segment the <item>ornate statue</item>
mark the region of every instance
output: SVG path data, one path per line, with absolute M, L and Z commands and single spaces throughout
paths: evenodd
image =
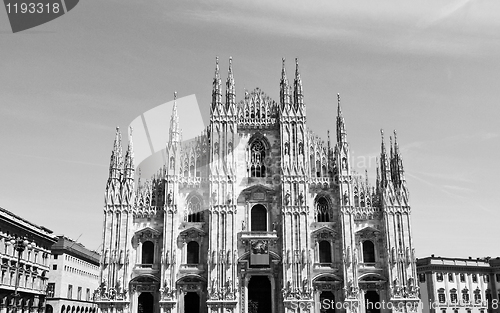
M 357 298 L 359 292 L 359 288 L 355 286 L 351 278 L 349 280 L 345 288 L 344 289 L 345 297 L 348 298 Z
M 104 264 L 109 264 L 109 249 L 106 249 L 105 253 L 104 254 Z
M 172 193 L 170 190 L 169 193 L 167 195 L 167 205 L 171 205 L 173 201 L 173 198 Z
M 289 281 L 288 280 L 285 286 L 282 290 L 283 299 L 286 299 L 290 297 L 291 293 L 291 282 Z
M 287 191 L 285 197 L 285 205 L 289 205 L 291 196 L 290 193 L 290 191 Z
M 402 289 L 399 283 L 399 282 L 398 278 L 395 278 L 394 282 L 393 280 L 393 295 L 397 297 L 401 296 L 401 289 Z
M 301 191 L 298 197 L 299 206 L 300 205 L 302 205 L 304 201 L 304 199 L 303 192 Z
M 217 204 L 217 192 L 215 191 L 213 191 L 211 196 L 212 198 L 212 200 L 213 204 Z
M 344 206 L 345 205 L 349 205 L 349 197 L 347 193 L 347 191 L 345 191 L 343 197 Z
M 245 231 L 246 229 L 246 223 L 243 219 L 242 224 L 242 231 Z
M 267 243 L 266 241 L 258 240 L 256 241 L 252 241 L 251 243 L 252 253 L 255 254 L 266 254 L 268 251 L 267 247 Z

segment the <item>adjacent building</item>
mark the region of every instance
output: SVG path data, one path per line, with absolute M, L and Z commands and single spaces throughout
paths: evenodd
M 47 296 L 47 313 L 95 313 L 97 307 L 93 301 L 93 295 L 99 284 L 99 260 L 100 256 L 97 252 L 88 250 L 83 245 L 63 236 L 57 236 L 58 241 L 51 247 L 52 255 L 49 262 L 50 270 L 48 275 Z
M 418 286 L 414 247 L 411 232 L 411 212 L 402 159 L 395 132 L 387 148 L 382 135 L 379 167 L 374 187 L 365 175 L 359 175 L 354 170 L 339 96 L 330 99 L 337 108 L 337 115 L 331 117 L 331 127 L 336 130 L 336 139 L 324 141 L 306 127 L 306 102 L 297 61 L 291 84 L 288 80 L 284 60 L 279 83 L 279 100 L 275 101 L 258 88 L 237 98 L 231 60 L 223 92 L 218 61 L 212 85 L 212 101 L 207 107 L 210 112 L 210 122 L 205 133 L 190 142 L 181 142 L 181 131 L 175 102 L 170 120 L 169 140 L 166 144 L 165 163 L 151 179 L 139 178 L 137 187 L 132 136 L 123 157 L 121 134 L 117 128 L 105 193 L 102 261 L 100 269 L 100 284 L 96 300 L 102 312 L 187 313 L 212 313 L 373 312 L 415 312 L 419 310 Z
M 14 308 L 19 312 L 44 312 L 45 308 L 46 292 L 49 268 L 50 248 L 57 240 L 52 234 L 52 231 L 42 226 L 39 226 L 0 207 L 0 255 L 1 259 L 0 276 L 0 312 L 5 313 L 13 311 Z M 17 284 L 18 297 L 14 296 Z
M 477 313 L 500 312 L 499 306 L 500 294 L 500 258 L 492 259 L 489 258 L 475 259 L 437 257 L 433 256 L 417 260 L 417 267 L 421 297 L 424 312 L 439 313 Z

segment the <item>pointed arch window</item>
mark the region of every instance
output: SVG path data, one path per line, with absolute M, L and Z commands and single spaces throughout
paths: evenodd
M 330 263 L 332 262 L 331 251 L 331 246 L 330 242 L 324 240 L 319 242 L 319 263 Z
M 265 146 L 261 140 L 255 140 L 250 147 L 250 171 L 251 177 L 266 177 L 266 173 L 265 158 L 266 157 Z
M 203 220 L 203 216 L 201 206 L 201 201 L 198 197 L 194 196 L 189 199 L 187 208 L 188 210 L 187 222 L 202 222 Z
M 262 205 L 258 204 L 253 207 L 251 211 L 251 231 L 267 231 L 267 212 L 266 208 Z
M 323 197 L 321 197 L 317 200 L 316 205 L 316 221 L 319 222 L 330 222 L 330 211 L 329 206 L 327 200 Z
M 375 250 L 373 242 L 371 240 L 367 240 L 363 242 L 363 262 L 366 263 L 375 263 Z
M 198 242 L 194 241 L 190 241 L 187 245 L 187 264 L 199 264 L 199 246 Z

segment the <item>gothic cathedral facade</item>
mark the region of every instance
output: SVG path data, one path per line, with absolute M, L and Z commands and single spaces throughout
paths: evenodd
M 258 88 L 248 93 L 238 103 L 230 58 L 224 98 L 217 58 L 210 108 L 210 122 L 205 132 L 194 140 L 182 142 L 176 103 L 172 112 L 164 165 L 148 180 L 135 179 L 134 153 L 131 134 L 126 152 L 122 156 L 121 135 L 117 128 L 105 194 L 102 257 L 100 271 L 100 285 L 94 296 L 102 313 L 215 313 L 412 312 L 420 311 L 416 275 L 415 253 L 412 240 L 408 194 L 401 157 L 395 133 L 388 150 L 385 146 L 383 136 L 375 187 L 370 185 L 367 178 L 354 172 L 339 95 L 336 122 L 336 139 L 334 144 L 322 141 L 306 127 L 306 105 L 297 61 L 292 85 L 288 82 L 284 60 L 281 74 L 279 102 L 274 101 Z

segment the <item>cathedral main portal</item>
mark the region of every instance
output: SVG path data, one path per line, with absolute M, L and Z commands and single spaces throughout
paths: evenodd
M 149 292 L 142 292 L 138 298 L 138 308 L 137 313 L 153 313 L 154 305 L 154 299 L 153 295 Z
M 249 282 L 248 289 L 248 313 L 268 313 L 273 312 L 272 307 L 272 297 L 271 284 L 267 276 L 252 276 Z
M 187 313 L 199 313 L 200 311 L 200 299 L 199 295 L 195 292 L 187 292 L 184 297 L 184 312 Z

